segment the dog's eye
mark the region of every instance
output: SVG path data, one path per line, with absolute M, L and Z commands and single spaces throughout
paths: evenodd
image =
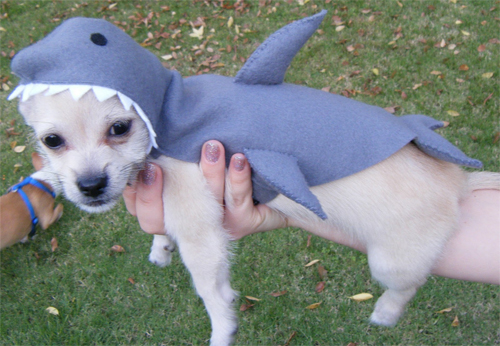
M 117 122 L 112 125 L 109 131 L 109 134 L 115 136 L 121 136 L 127 133 L 131 127 L 131 122 L 129 121 L 127 122 Z
M 54 134 L 50 134 L 42 139 L 42 141 L 47 147 L 51 149 L 55 149 L 59 148 L 64 144 L 64 140 L 59 136 Z

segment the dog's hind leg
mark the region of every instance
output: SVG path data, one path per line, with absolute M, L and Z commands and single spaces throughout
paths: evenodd
M 449 198 L 448 210 L 442 208 L 439 215 L 431 215 L 416 217 L 420 222 L 414 222 L 407 220 L 406 225 L 400 223 L 399 227 L 408 227 L 401 238 L 402 233 L 390 232 L 383 234 L 379 233 L 380 237 L 379 241 L 373 241 L 367 248 L 368 259 L 372 276 L 387 289 L 377 302 L 373 313 L 370 319 L 372 323 L 385 326 L 391 326 L 395 325 L 403 313 L 406 305 L 413 297 L 419 287 L 425 283 L 427 277 L 440 256 L 448 238 L 457 227 L 458 213 L 458 200 L 454 202 Z
M 177 243 L 180 255 L 191 275 L 198 295 L 202 298 L 211 320 L 212 327 L 211 346 L 230 345 L 237 330 L 236 314 L 233 309 L 233 301 L 237 294 L 231 289 L 229 280 L 230 274 L 230 246 L 229 233 L 222 227 L 223 215 L 222 208 L 209 190 L 205 179 L 198 165 L 175 160 L 170 158 L 161 158 L 159 162 L 162 166 L 164 174 L 164 191 L 163 195 L 165 214 L 165 224 L 169 233 Z

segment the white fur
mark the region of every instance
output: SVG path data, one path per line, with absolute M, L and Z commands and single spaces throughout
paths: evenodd
M 499 174 L 467 175 L 458 166 L 429 157 L 410 144 L 388 159 L 370 168 L 346 178 L 311 188 L 329 217 L 324 222 L 307 209 L 281 195 L 267 205 L 284 215 L 301 221 L 309 231 L 327 238 L 330 232 L 344 232 L 366 246 L 372 275 L 388 289 L 378 301 L 371 317 L 373 323 L 390 326 L 398 321 L 406 304 L 425 281 L 448 239 L 457 226 L 460 199 L 474 186 L 487 187 L 498 186 Z M 149 139 L 147 127 L 133 110 L 125 110 L 116 96 L 101 103 L 89 91 L 77 102 L 66 92 L 52 96 L 35 95 L 21 104 L 20 109 L 40 140 L 47 134 L 56 133 L 64 137 L 68 144 L 64 149 L 52 150 L 40 145 L 48 171 L 52 172 L 52 183 L 60 187 L 69 199 L 85 210 L 93 212 L 108 210 L 119 197 L 128 181 L 134 178 L 136 171 L 146 159 Z M 164 174 L 164 217 L 169 237 L 155 236 L 149 261 L 161 266 L 169 265 L 172 240 L 177 243 L 182 259 L 192 276 L 196 290 L 203 300 L 212 322 L 211 345 L 229 345 L 237 328 L 236 316 L 232 306 L 236 294 L 231 288 L 229 278 L 230 243 L 229 234 L 222 226 L 223 216 L 221 207 L 208 188 L 207 183 L 198 165 L 161 156 L 156 162 L 162 167 Z M 109 176 L 110 183 L 104 195 L 108 202 L 98 207 L 89 206 L 90 200 L 79 191 L 75 181 L 82 175 L 99 174 L 104 172 Z M 115 142 L 105 136 L 114 121 L 133 119 L 133 127 L 126 141 Z

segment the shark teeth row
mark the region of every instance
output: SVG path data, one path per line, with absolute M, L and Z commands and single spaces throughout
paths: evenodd
M 156 141 L 156 134 L 149 119 L 139 105 L 127 96 L 115 90 L 106 87 L 86 85 L 54 85 L 35 83 L 29 83 L 31 84 L 20 85 L 14 89 L 7 99 L 9 101 L 19 97 L 23 102 L 28 100 L 32 96 L 45 92 L 44 95 L 47 96 L 54 95 L 62 92 L 68 90 L 76 102 L 91 89 L 98 101 L 102 102 L 107 100 L 116 95 L 122 104 L 125 110 L 130 110 L 132 106 L 133 106 L 137 113 L 145 123 L 150 135 L 150 149 L 153 147 L 158 148 Z

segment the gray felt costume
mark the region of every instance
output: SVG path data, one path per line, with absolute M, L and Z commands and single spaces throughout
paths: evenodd
M 315 15 L 287 25 L 270 36 L 252 55 L 234 78 L 215 75 L 204 75 L 182 78 L 178 72 L 165 69 L 156 57 L 115 26 L 101 19 L 75 18 L 66 21 L 41 41 L 20 51 L 12 61 L 12 71 L 21 78 L 20 85 L 11 95 L 11 99 L 20 95 L 24 100 L 37 93 L 54 94 L 68 88 L 76 100 L 91 89 L 101 101 L 117 94 L 125 108 L 134 107 L 147 125 L 151 135 L 152 156 L 164 155 L 189 162 L 198 162 L 202 145 L 206 140 L 215 139 L 223 142 L 228 157 L 237 152 L 244 152 L 253 169 L 254 197 L 261 202 L 267 202 L 281 193 L 306 207 L 322 218 L 327 218 L 317 199 L 308 188 L 348 176 L 378 163 L 412 142 L 427 154 L 446 161 L 477 168 L 482 167 L 481 162 L 471 159 L 433 130 L 442 127 L 442 123 L 424 115 L 411 115 L 396 117 L 381 108 L 315 89 L 283 83 L 285 72 L 296 53 L 316 30 L 327 12 L 323 11 Z

